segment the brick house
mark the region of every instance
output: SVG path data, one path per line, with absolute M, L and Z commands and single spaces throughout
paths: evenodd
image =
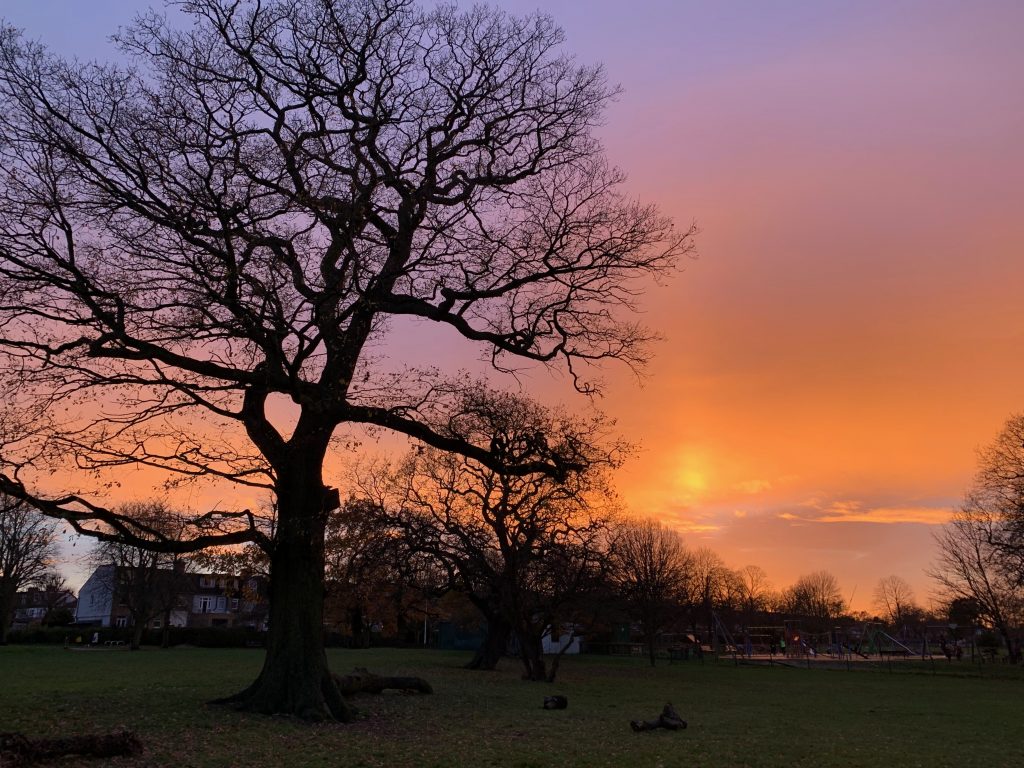
M 13 618 L 11 629 L 20 630 L 35 626 L 41 625 L 51 612 L 62 609 L 67 610 L 73 614 L 76 608 L 77 601 L 72 591 L 66 589 L 54 590 L 48 590 L 35 587 L 31 587 L 16 594 Z
M 147 629 L 161 629 L 167 619 L 170 627 L 240 627 L 265 628 L 267 615 L 264 580 L 259 577 L 243 578 L 219 574 L 174 572 L 168 570 L 158 573 L 166 580 L 173 580 L 174 592 L 173 606 L 148 621 Z M 117 598 L 117 566 L 105 565 L 95 569 L 79 592 L 75 623 L 84 626 L 113 627 L 128 627 L 132 623 L 127 604 Z

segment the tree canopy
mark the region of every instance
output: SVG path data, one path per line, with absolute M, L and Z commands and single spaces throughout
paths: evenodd
M 594 132 L 615 90 L 600 66 L 579 64 L 562 50 L 563 32 L 543 13 L 518 18 L 491 8 L 418 7 L 409 0 L 184 0 L 176 5 L 192 26 L 176 27 L 161 13 L 146 13 L 115 37 L 129 65 L 66 62 L 8 27 L 0 31 L 0 366 L 28 428 L 1 447 L 0 488 L 87 532 L 178 550 L 251 540 L 269 550 L 271 562 L 271 635 L 264 673 L 238 701 L 249 708 L 314 717 L 351 716 L 328 673 L 321 641 L 324 511 L 332 502 L 323 477 L 324 458 L 340 424 L 374 425 L 505 472 L 564 474 L 565 460 L 546 450 L 513 467 L 444 414 L 458 406 L 464 384 L 449 372 L 382 366 L 379 353 L 390 332 L 415 333 L 419 323 L 433 323 L 484 354 L 500 372 L 525 362 L 561 367 L 581 391 L 594 391 L 591 367 L 611 358 L 641 366 L 651 333 L 629 317 L 644 284 L 671 269 L 691 246 L 691 233 L 623 192 L 623 174 L 608 161 Z M 177 541 L 83 493 L 48 494 L 39 477 L 52 468 L 99 469 L 141 464 L 185 477 L 218 477 L 275 494 L 279 514 L 271 537 L 247 510 L 201 517 L 191 536 Z M 297 415 L 291 435 L 277 429 L 266 408 L 274 394 L 292 401 Z

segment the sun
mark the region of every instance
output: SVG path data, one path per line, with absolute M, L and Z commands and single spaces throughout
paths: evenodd
M 686 501 L 690 502 L 705 494 L 710 485 L 710 463 L 704 453 L 690 448 L 684 448 L 677 454 L 673 473 L 676 492 L 683 496 Z

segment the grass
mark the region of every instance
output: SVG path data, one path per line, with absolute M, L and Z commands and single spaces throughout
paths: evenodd
M 1017 671 L 1001 666 L 937 665 L 891 674 L 885 671 L 830 671 L 687 663 L 649 667 L 636 658 L 568 657 L 554 686 L 521 682 L 511 660 L 494 674 L 461 670 L 467 654 L 409 650 L 330 651 L 332 667 L 343 672 L 360 665 L 385 674 L 416 674 L 431 680 L 436 692 L 432 697 L 388 693 L 355 700 L 364 717 L 353 725 L 308 725 L 291 719 L 245 715 L 204 702 L 241 688 L 255 676 L 263 659 L 259 651 L 194 649 L 78 652 L 48 647 L 0 647 L 0 729 L 38 737 L 129 728 L 139 733 L 148 750 L 143 757 L 110 761 L 113 766 L 404 766 L 457 768 L 461 766 L 787 766 L 982 767 L 1024 765 L 1024 728 L 1020 715 L 1024 680 Z M 655 717 L 667 700 L 690 722 L 687 731 L 632 733 L 630 719 Z M 541 709 L 543 695 L 567 694 L 570 708 L 562 712 Z

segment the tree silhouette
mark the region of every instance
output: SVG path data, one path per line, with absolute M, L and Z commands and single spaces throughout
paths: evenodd
M 890 575 L 879 580 L 873 592 L 873 607 L 880 612 L 891 626 L 898 627 L 907 617 L 910 613 L 916 610 L 913 590 L 907 581 L 898 575 Z
M 411 453 L 397 476 L 395 505 L 402 509 L 402 522 L 415 551 L 434 557 L 451 576 L 451 587 L 464 593 L 487 621 L 487 636 L 469 667 L 493 670 L 511 638 L 516 641 L 525 679 L 550 682 L 557 673 L 557 661 L 548 668 L 541 647 L 546 631 L 557 637 L 561 623 L 569 620 L 582 597 L 596 588 L 603 573 L 605 537 L 614 499 L 607 484 L 606 471 L 620 464 L 626 446 L 604 441 L 606 427 L 599 416 L 585 420 L 556 415 L 524 397 L 491 392 L 481 388 L 464 401 L 461 430 L 476 434 L 512 467 L 548 454 L 561 457 L 568 469 L 557 479 L 542 471 L 522 475 L 494 469 L 478 461 L 428 447 Z
M 842 614 L 846 607 L 838 581 L 834 575 L 826 570 L 819 570 L 809 574 L 801 575 L 797 580 L 786 592 L 784 599 L 788 612 L 815 619 L 819 630 L 825 629 L 830 622 Z
M 17 592 L 24 587 L 40 582 L 49 575 L 48 570 L 56 556 L 57 522 L 41 515 L 21 500 L 0 493 L 0 645 L 6 643 L 8 630 L 14 611 Z
M 654 208 L 624 197 L 621 173 L 607 162 L 593 131 L 614 93 L 600 67 L 580 65 L 560 50 L 564 35 L 547 16 L 513 17 L 491 8 L 417 7 L 408 0 L 187 0 L 177 5 L 193 25 L 179 30 L 158 13 L 144 15 L 116 37 L 131 67 L 61 61 L 7 27 L 0 32 L 0 351 L 22 407 L 32 409 L 32 431 L 4 447 L 0 488 L 89 533 L 176 551 L 257 540 L 271 556 L 270 626 L 266 661 L 257 681 L 234 699 L 243 708 L 319 719 L 352 717 L 330 675 L 321 639 L 325 518 L 332 498 L 323 481 L 323 461 L 340 424 L 385 428 L 511 474 L 563 474 L 569 468 L 553 453 L 507 467 L 489 446 L 429 418 L 462 387 L 433 371 L 389 370 L 370 354 L 394 332 L 412 333 L 428 322 L 484 352 L 499 371 L 527 361 L 564 368 L 580 391 L 593 391 L 591 367 L 611 358 L 640 366 L 650 333 L 628 318 L 644 279 L 664 273 L 690 248 L 690 239 Z M 35 472 L 48 459 L 88 470 L 140 464 L 189 477 L 218 477 L 274 493 L 279 513 L 272 536 L 262 532 L 252 514 L 206 515 L 190 539 L 177 542 L 76 492 L 47 496 Z M 289 436 L 273 425 L 266 407 L 275 394 L 292 402 L 296 425 Z
M 617 589 L 640 619 L 647 642 L 650 665 L 655 666 L 656 637 L 684 591 L 686 578 L 689 570 L 689 556 L 678 533 L 652 520 L 622 522 L 613 531 L 609 552 L 611 578 Z

